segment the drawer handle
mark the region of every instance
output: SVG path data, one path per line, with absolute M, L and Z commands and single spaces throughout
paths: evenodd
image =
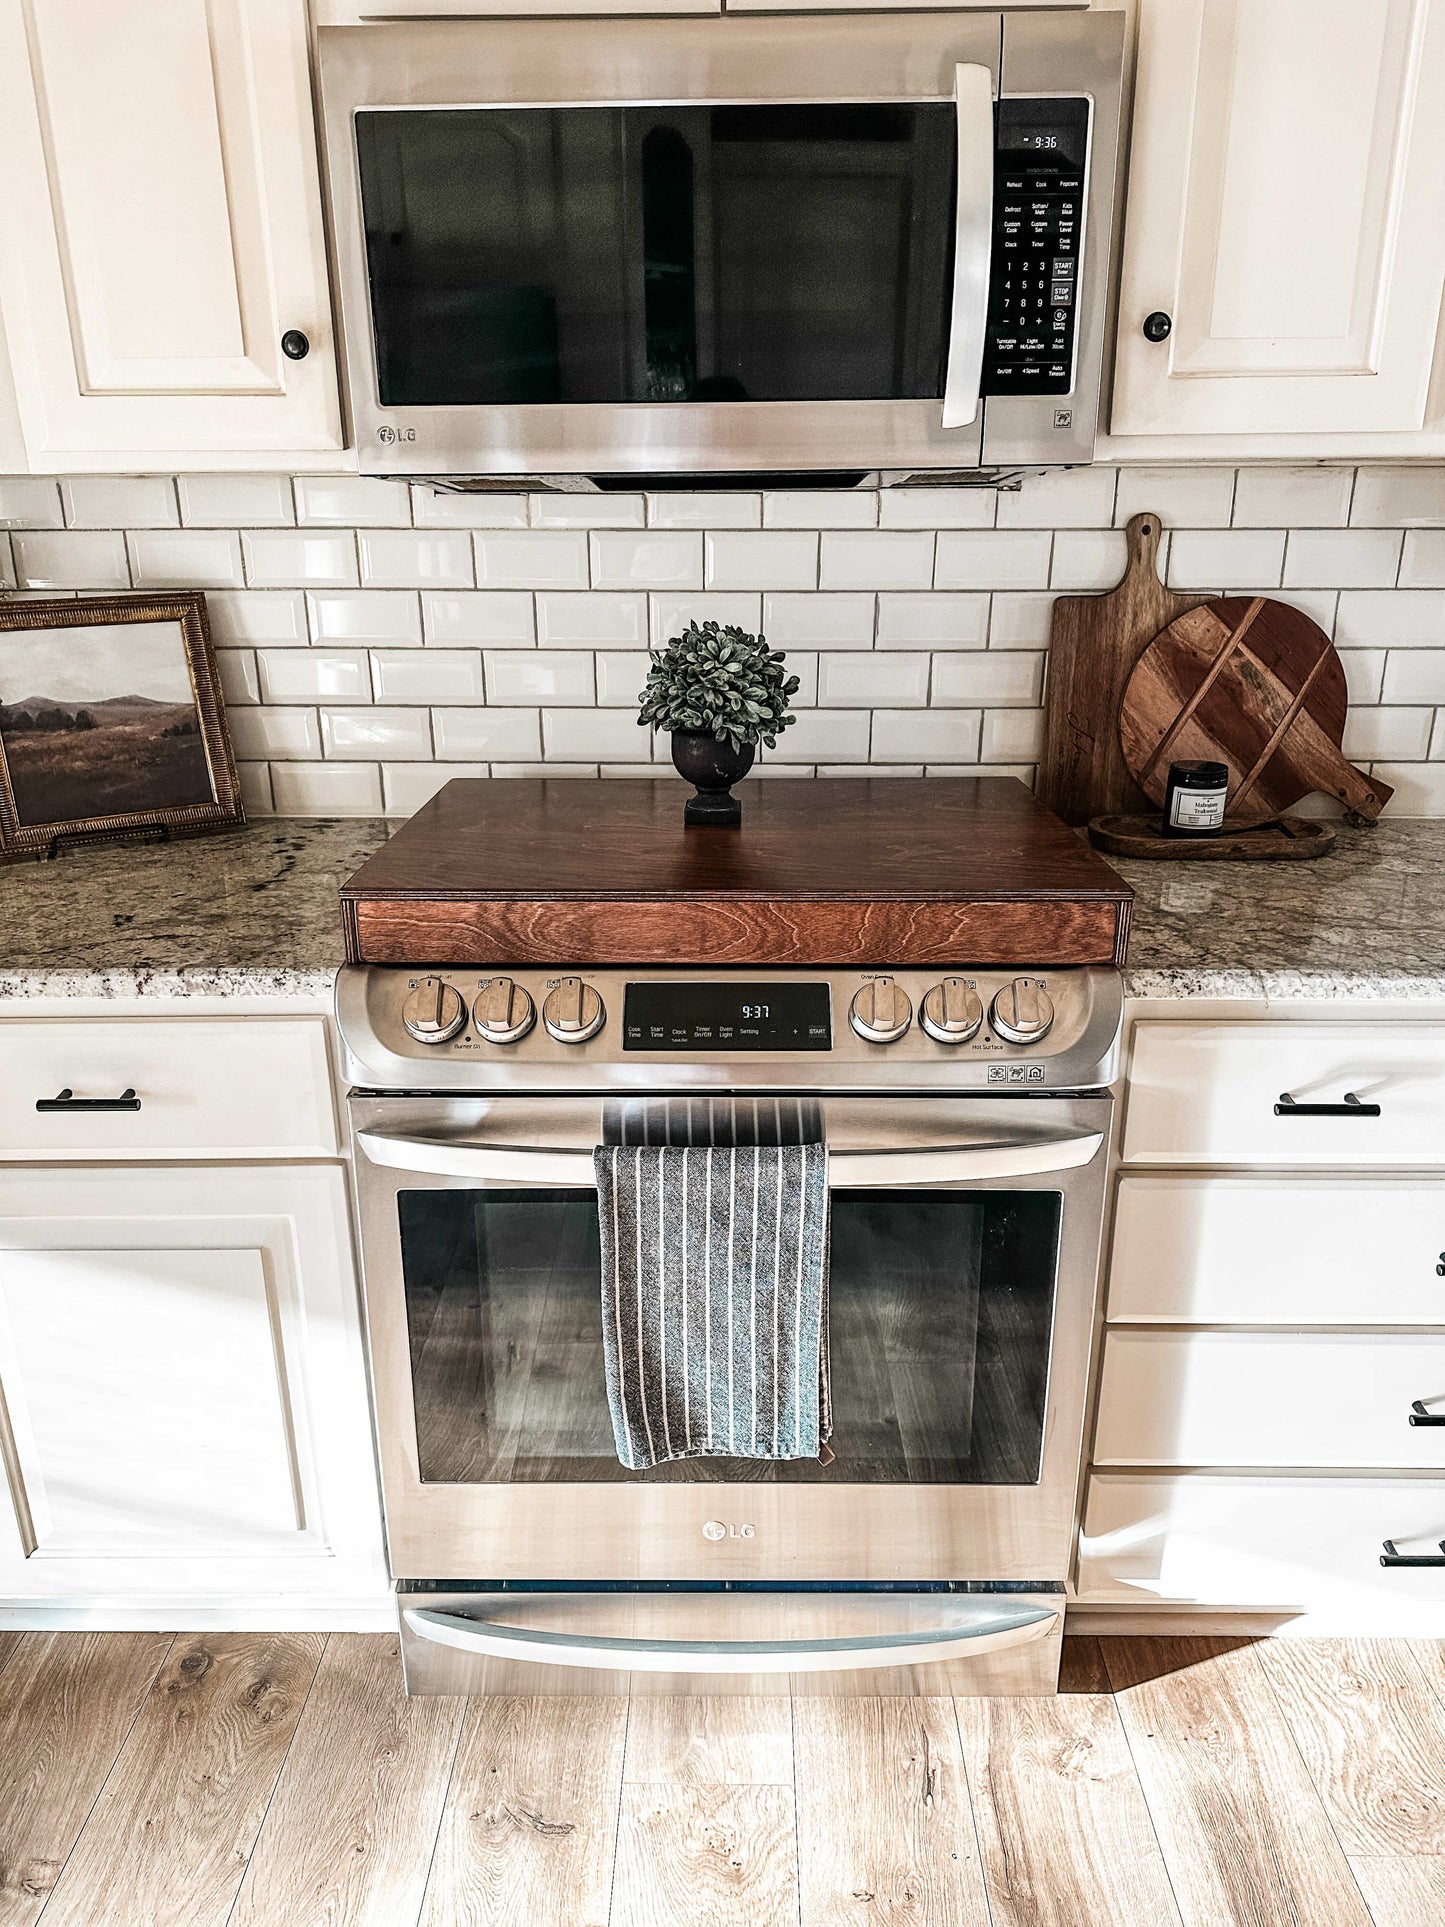
M 1408 1421 L 1411 1426 L 1426 1426 L 1445 1427 L 1445 1412 L 1430 1412 L 1424 1402 L 1418 1399 L 1412 1402 Z
M 116 1098 L 76 1098 L 71 1088 L 65 1087 L 53 1098 L 44 1098 L 36 1101 L 36 1112 L 137 1112 L 143 1107 L 133 1087 L 128 1087 Z
M 1379 1118 L 1382 1108 L 1376 1103 L 1365 1103 L 1353 1092 L 1345 1092 L 1343 1103 L 1297 1103 L 1288 1092 L 1282 1094 L 1273 1108 L 1275 1116 Z
M 1440 1541 L 1440 1555 L 1419 1555 L 1399 1554 L 1393 1541 L 1387 1539 L 1383 1543 L 1384 1549 L 1380 1559 L 1381 1566 L 1388 1568 L 1445 1568 L 1445 1541 Z

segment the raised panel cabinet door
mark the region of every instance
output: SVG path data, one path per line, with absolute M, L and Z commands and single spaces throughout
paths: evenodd
M 9 1550 L 0 1534 L 0 1596 L 60 1602 L 92 1596 L 230 1598 L 258 1592 L 355 1597 L 380 1584 L 379 1525 L 342 1173 L 318 1169 L 42 1169 L 0 1177 L 0 1454 L 15 1523 Z
M 1409 431 L 1426 419 L 1445 275 L 1445 7 L 1440 0 L 1141 0 L 1111 433 L 1201 435 Z M 1146 339 L 1144 323 L 1157 312 L 1173 321 L 1165 339 Z
M 303 0 L 0 0 L 0 303 L 31 467 L 113 466 L 123 458 L 329 450 L 342 445 Z M 288 329 L 305 334 L 310 352 L 291 360 L 280 347 Z

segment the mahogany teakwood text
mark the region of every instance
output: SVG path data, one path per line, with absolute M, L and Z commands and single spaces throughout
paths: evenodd
M 750 782 L 739 787 L 745 811 L 740 829 L 685 828 L 686 787 L 674 779 L 453 780 L 342 887 L 342 909 L 349 961 L 417 965 L 527 964 L 826 965 L 1071 965 L 1123 963 L 1132 901 L 1130 886 L 1011 777 L 952 779 L 833 779 Z

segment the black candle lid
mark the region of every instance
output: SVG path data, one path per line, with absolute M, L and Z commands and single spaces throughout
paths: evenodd
M 1228 774 L 1227 765 L 1219 761 L 1199 760 L 1172 763 L 1170 767 L 1169 780 L 1174 786 L 1190 788 L 1227 788 Z

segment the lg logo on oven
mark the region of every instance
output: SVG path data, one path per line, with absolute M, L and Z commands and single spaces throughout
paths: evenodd
M 755 1527 L 749 1523 L 736 1524 L 713 1520 L 707 1520 L 702 1527 L 703 1536 L 710 1542 L 721 1542 L 728 1539 L 752 1539 L 755 1535 Z

